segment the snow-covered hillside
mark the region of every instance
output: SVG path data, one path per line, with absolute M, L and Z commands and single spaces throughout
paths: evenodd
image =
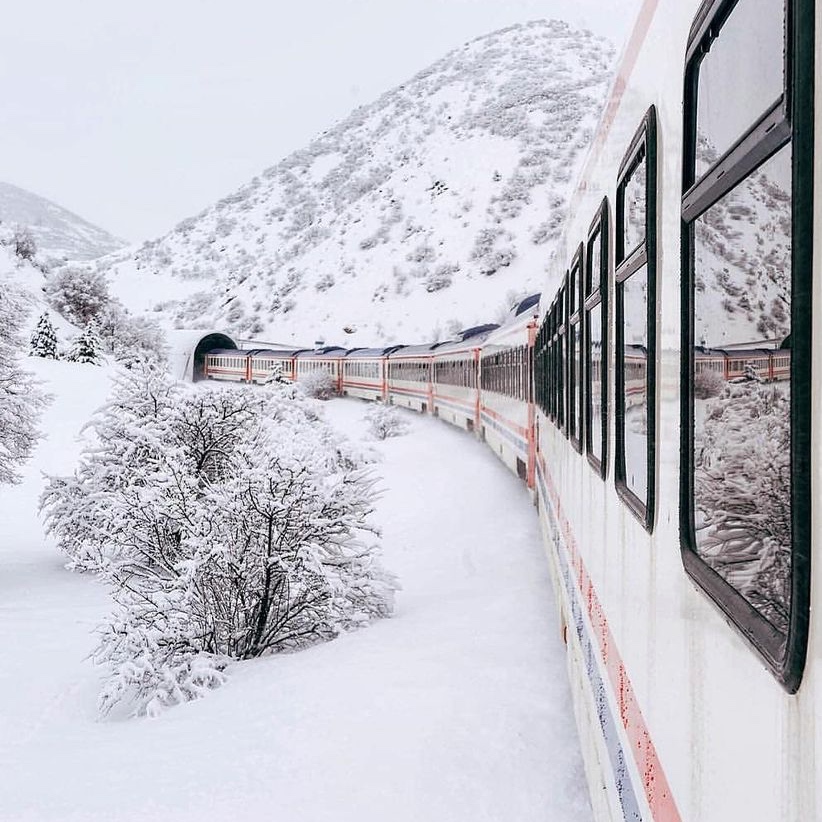
M 98 258 L 122 248 L 125 242 L 64 208 L 42 197 L 8 183 L 0 182 L 0 223 L 28 228 L 34 238 L 40 256 L 46 259 L 85 261 Z
M 492 320 L 515 296 L 539 289 L 562 220 L 570 186 L 597 122 L 609 80 L 613 54 L 606 41 L 556 21 L 540 21 L 499 31 L 464 45 L 346 119 L 197 216 L 184 221 L 165 236 L 97 263 L 111 275 L 113 291 L 131 308 L 158 311 L 170 326 L 222 326 L 242 337 L 303 343 L 321 339 L 350 346 L 413 341 L 446 336 L 459 326 Z

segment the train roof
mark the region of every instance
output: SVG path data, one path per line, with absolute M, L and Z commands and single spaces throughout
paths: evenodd
M 257 357 L 270 357 L 289 358 L 294 356 L 304 349 L 254 349 L 247 352 L 250 354 Z
M 391 357 L 423 355 L 432 355 L 434 350 L 445 343 L 440 342 L 432 343 L 406 346 L 400 346 L 395 350 L 387 352 L 387 357 Z
M 319 349 L 306 349 L 299 351 L 294 355 L 300 358 L 308 358 L 315 357 L 319 358 L 326 357 L 342 357 L 346 355 L 347 349 L 337 346 L 327 346 Z
M 239 349 L 215 348 L 208 351 L 206 355 L 223 356 L 231 356 L 235 357 L 240 356 L 246 356 L 251 352 Z
M 460 332 L 460 338 L 459 342 L 463 342 L 470 339 L 483 335 L 487 336 L 492 331 L 499 328 L 499 324 L 495 323 L 486 324 L 475 326 L 464 330 Z
M 389 347 L 377 348 L 357 348 L 349 350 L 345 356 L 347 358 L 377 358 L 382 357 L 404 346 L 387 346 Z
M 541 297 L 541 293 L 535 293 L 522 300 L 516 307 L 514 312 L 514 316 L 520 316 L 530 309 L 534 309 L 534 313 L 537 314 L 539 310 L 539 306 Z

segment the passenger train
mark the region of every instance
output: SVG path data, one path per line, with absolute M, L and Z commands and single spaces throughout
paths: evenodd
M 504 324 L 470 329 L 455 340 L 383 349 L 283 351 L 213 351 L 206 360 L 208 378 L 262 381 L 275 365 L 293 381 L 320 367 L 333 375 L 338 392 L 431 413 L 480 436 L 532 490 L 546 538 L 595 820 L 808 822 L 822 818 L 822 564 L 811 560 L 821 548 L 822 412 L 822 358 L 812 356 L 812 337 L 822 338 L 820 246 L 813 226 L 822 223 L 822 174 L 815 161 L 820 103 L 822 4 L 800 0 L 643 0 L 574 194 L 543 296 L 518 304 Z

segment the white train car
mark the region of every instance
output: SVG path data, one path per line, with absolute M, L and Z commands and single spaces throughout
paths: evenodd
M 482 347 L 479 363 L 480 407 L 480 435 L 506 466 L 533 488 L 535 461 L 533 384 L 532 380 L 533 350 L 538 324 L 540 294 L 535 294 L 515 306 L 508 321 L 488 335 Z
M 430 344 L 406 346 L 387 355 L 388 380 L 388 400 L 390 404 L 406 407 L 422 412 L 431 411 L 433 407 L 433 389 L 431 376 L 434 351 L 439 343 Z
M 401 346 L 395 346 L 386 348 L 367 348 L 353 349 L 348 352 L 342 362 L 342 394 L 369 400 L 387 401 L 388 393 L 388 363 L 386 355 L 392 351 L 397 350 Z
M 292 382 L 296 381 L 296 355 L 302 350 L 298 349 L 254 349 L 249 352 L 248 382 L 257 383 L 262 383 L 272 378 L 273 374 L 278 374 L 283 378 Z
M 612 92 L 573 197 L 561 251 L 552 263 L 535 354 L 538 498 L 568 646 L 568 663 L 596 820 L 789 822 L 822 819 L 822 681 L 822 563 L 810 564 L 820 547 L 820 507 L 812 488 L 820 480 L 822 399 L 810 386 L 822 384 L 822 360 L 811 358 L 811 333 L 822 339 L 820 247 L 813 226 L 822 224 L 818 193 L 822 178 L 813 159 L 819 137 L 821 4 L 805 0 L 645 0 L 621 61 Z M 748 372 L 714 392 L 697 390 L 704 352 L 751 349 L 763 338 L 781 339 L 780 379 L 768 381 Z
M 295 370 L 297 383 L 303 380 L 309 375 L 321 371 L 327 373 L 332 378 L 335 392 L 341 395 L 342 389 L 343 360 L 347 352 L 344 348 L 336 346 L 327 346 L 317 349 L 308 349 L 297 352 L 295 356 Z
M 497 328 L 495 323 L 464 330 L 460 340 L 441 344 L 435 349 L 432 370 L 432 399 L 434 415 L 468 431 L 480 431 L 479 361 L 481 348 L 491 331 Z
M 213 349 L 206 354 L 203 366 L 203 377 L 206 379 L 242 382 L 249 382 L 249 352 L 238 349 Z

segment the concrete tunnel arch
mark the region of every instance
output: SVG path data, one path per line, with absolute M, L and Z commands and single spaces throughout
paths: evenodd
M 175 330 L 168 333 L 168 338 L 170 350 L 170 365 L 175 377 L 187 381 L 197 381 L 203 378 L 203 371 L 206 353 L 214 349 L 239 349 L 237 343 L 226 333 L 214 330 L 209 331 L 197 330 Z

